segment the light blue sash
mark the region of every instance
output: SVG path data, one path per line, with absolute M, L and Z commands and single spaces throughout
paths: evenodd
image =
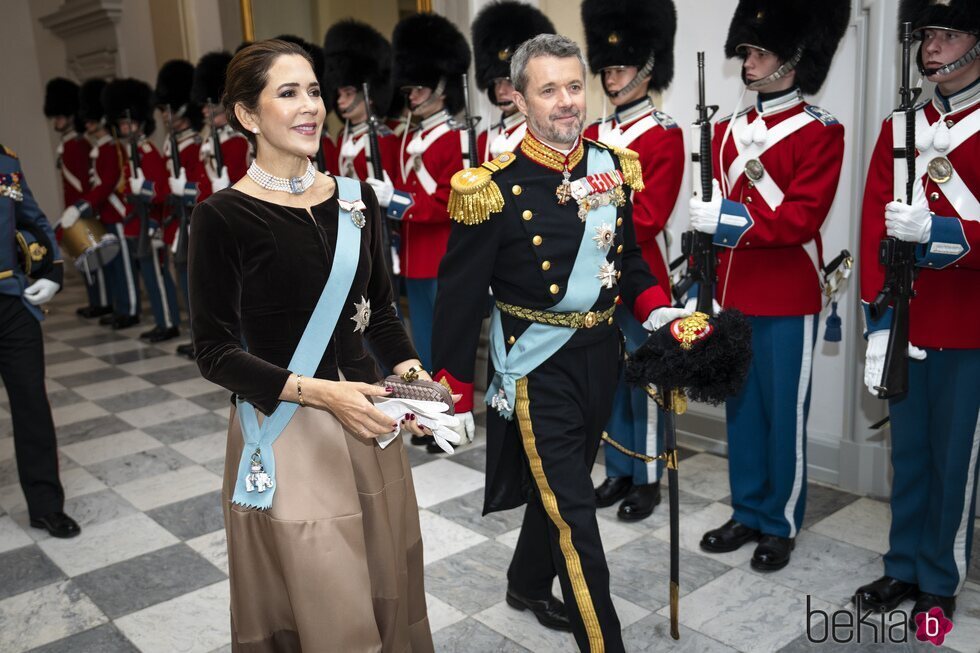
M 522 334 L 507 353 L 505 345 L 500 312 L 495 306 L 492 311 L 490 330 L 490 351 L 495 373 L 486 395 L 485 402 L 496 408 L 505 419 L 513 419 L 516 394 L 516 381 L 530 373 L 564 346 L 577 329 L 533 323 Z M 607 250 L 598 247 L 592 239 L 601 224 L 616 225 L 616 207 L 609 204 L 593 208 L 588 214 L 582 238 L 572 271 L 568 279 L 566 292 L 561 301 L 548 310 L 555 312 L 584 312 L 592 309 L 600 293 L 601 284 L 597 276 L 600 267 L 606 262 Z M 588 152 L 587 174 L 612 172 L 615 168 L 612 156 L 605 150 L 594 148 Z
M 361 230 L 352 218 L 351 211 L 343 209 L 343 201 L 338 211 L 338 234 L 332 266 L 325 286 L 288 366 L 290 372 L 305 376 L 314 375 L 322 359 L 344 306 L 355 276 L 359 259 Z M 267 509 L 271 506 L 275 490 L 276 469 L 272 445 L 288 424 L 299 406 L 295 403 L 283 402 L 259 425 L 255 409 L 250 403 L 238 397 L 237 406 L 244 442 L 233 499 L 233 503 L 252 508 Z M 338 186 L 338 197 L 351 203 L 360 199 L 360 186 L 357 181 L 339 176 L 334 178 Z

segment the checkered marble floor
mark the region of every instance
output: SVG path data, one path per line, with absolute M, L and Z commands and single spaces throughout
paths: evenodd
M 201 379 L 195 365 L 173 354 L 177 341 L 151 347 L 137 339 L 145 325 L 116 333 L 73 315 L 84 299 L 75 279 L 51 306 L 45 328 L 48 389 L 59 437 L 62 479 L 68 496 L 66 510 L 84 526 L 81 537 L 63 542 L 29 526 L 24 500 L 16 478 L 7 396 L 0 392 L 0 652 L 230 651 L 227 566 L 219 500 L 229 393 Z M 791 566 L 778 573 L 762 575 L 750 569 L 751 546 L 727 555 L 706 556 L 696 546 L 703 531 L 721 525 L 730 515 L 726 459 L 685 449 L 681 466 L 681 640 L 674 643 L 668 632 L 668 516 L 665 504 L 639 524 L 617 521 L 614 507 L 600 510 L 599 523 L 610 566 L 612 589 L 629 651 L 802 651 L 827 647 L 806 641 L 806 604 L 828 611 L 844 607 L 856 585 L 878 577 L 887 543 L 888 504 L 811 483 L 806 524 L 799 537 Z M 438 652 L 574 651 L 572 637 L 541 628 L 527 612 L 516 612 L 504 604 L 505 574 L 521 521 L 521 509 L 480 518 L 485 450 L 482 431 L 476 443 L 449 457 L 434 457 L 409 446 L 424 536 L 428 608 Z M 975 558 L 968 585 L 959 599 L 956 626 L 945 645 L 955 651 L 980 651 L 980 566 Z M 597 482 L 605 475 L 601 456 L 593 474 Z M 903 649 L 934 650 L 931 645 L 915 643 Z

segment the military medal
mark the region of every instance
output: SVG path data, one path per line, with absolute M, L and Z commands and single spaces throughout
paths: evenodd
M 361 301 L 354 304 L 355 312 L 354 316 L 350 318 L 355 323 L 354 332 L 359 332 L 364 333 L 369 326 L 371 315 L 371 311 L 370 300 L 365 299 L 362 295 Z
M 938 184 L 945 184 L 952 178 L 954 171 L 952 164 L 946 157 L 937 157 L 930 161 L 927 168 L 929 178 Z
M 618 273 L 613 262 L 607 261 L 599 267 L 599 274 L 595 276 L 600 280 L 600 285 L 610 290 L 617 283 Z
M 366 210 L 366 206 L 362 200 L 358 199 L 353 202 L 349 202 L 344 200 L 338 200 L 338 203 L 341 209 L 350 213 L 351 220 L 355 226 L 361 229 L 366 225 L 366 218 L 363 211 Z
M 764 175 L 765 171 L 764 167 L 760 160 L 756 159 L 751 159 L 746 163 L 745 168 L 746 175 L 754 182 L 761 180 Z
M 596 242 L 597 248 L 608 252 L 615 239 L 615 233 L 611 224 L 603 223 L 600 226 L 595 228 L 596 235 L 591 239 Z
M 570 181 L 570 172 L 566 169 L 562 171 L 563 180 L 556 190 L 556 195 L 559 205 L 565 205 L 573 197 L 572 193 L 572 189 Z

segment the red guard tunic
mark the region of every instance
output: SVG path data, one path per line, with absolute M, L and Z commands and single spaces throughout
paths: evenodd
M 201 139 L 197 132 L 190 128 L 180 132 L 176 135 L 181 167 L 185 174 L 185 178 L 190 182 L 200 179 L 202 163 L 200 157 Z M 167 245 L 173 245 L 179 223 L 177 219 L 172 219 L 168 216 L 169 221 L 164 228 L 164 240 Z M 173 176 L 173 170 L 169 137 L 164 143 L 164 152 L 167 174 Z
M 717 299 L 724 308 L 735 308 L 754 316 L 792 316 L 818 314 L 822 306 L 819 271 L 822 258 L 821 228 L 833 203 L 843 163 L 845 128 L 825 110 L 807 104 L 799 93 L 776 98 L 736 115 L 732 132 L 725 139 L 729 118 L 716 123 L 713 144 L 714 173 L 725 191 L 715 244 L 723 248 L 719 258 Z
M 917 171 L 923 182 L 929 209 L 934 214 L 930 242 L 917 247 L 919 275 L 913 285 L 915 294 L 910 303 L 910 342 L 918 347 L 968 349 L 980 347 L 980 179 L 980 86 L 975 85 L 948 99 L 937 97 L 917 109 Z M 885 205 L 894 199 L 893 136 L 891 118 L 884 122 L 870 165 L 862 212 L 861 257 L 861 295 L 865 305 L 874 299 L 884 283 L 885 268 L 878 263 L 878 246 L 885 234 Z M 952 165 L 950 179 L 945 179 L 946 174 L 929 174 L 929 163 L 943 158 Z M 868 324 L 871 331 L 889 328 L 890 316 L 877 324 Z M 949 172 L 938 162 L 935 172 Z
M 245 175 L 249 164 L 250 150 L 250 145 L 245 136 L 239 133 L 229 126 L 226 125 L 218 128 L 219 139 L 224 165 L 227 169 L 230 185 L 234 184 Z M 201 163 L 198 167 L 199 173 L 197 179 L 200 191 L 198 197 L 199 202 L 213 194 L 209 175 L 216 177 L 217 173 L 213 155 L 213 140 L 210 135 L 202 133 L 202 142 L 199 152 Z
M 401 167 L 392 179 L 395 190 L 411 194 L 411 204 L 402 215 L 402 236 L 400 254 L 402 276 L 409 279 L 433 279 L 437 277 L 439 263 L 445 253 L 450 231 L 450 220 L 447 209 L 452 175 L 463 168 L 462 150 L 460 134 L 449 125 L 449 112 L 443 111 L 425 119 L 409 137 L 406 146 L 400 153 Z
M 684 173 L 685 157 L 682 131 L 674 120 L 656 108 L 647 97 L 640 103 L 621 112 L 605 124 L 595 123 L 586 128 L 585 137 L 618 147 L 636 151 L 642 166 L 645 187 L 643 191 L 633 193 L 633 218 L 637 241 L 644 258 L 658 282 L 667 288 L 669 278 L 665 253 L 657 239 L 666 226 L 678 198 Z
M 509 116 L 503 117 L 501 121 L 492 126 L 478 135 L 478 150 L 481 162 L 490 161 L 505 152 L 513 152 L 517 150 L 527 131 L 526 117 L 519 111 Z
M 65 207 L 71 206 L 83 199 L 84 194 L 91 190 L 90 165 L 90 153 L 92 146 L 88 140 L 73 130 L 69 130 L 63 136 L 57 150 L 58 159 L 57 164 L 61 174 L 64 204 Z M 59 226 L 56 230 L 56 237 L 60 243 L 62 229 Z
M 166 201 L 169 195 L 169 187 L 167 165 L 163 156 L 153 143 L 145 137 L 141 137 L 139 144 L 141 169 L 147 183 L 152 184 L 153 193 L 150 202 L 149 217 L 161 224 L 166 214 Z M 127 237 L 134 238 L 138 237 L 140 232 L 140 226 L 135 207 L 127 203 L 127 215 L 134 216 L 124 226 L 124 232 Z M 129 195 L 128 180 L 133 175 L 129 147 L 127 142 L 124 147 L 126 156 L 122 173 L 124 181 L 124 195 Z
M 91 183 L 89 189 L 81 194 L 75 204 L 79 209 L 83 217 L 98 217 L 105 225 L 112 225 L 121 222 L 127 215 L 124 199 L 128 190 L 128 181 L 123 177 L 122 170 L 123 163 L 127 158 L 120 144 L 111 135 L 103 135 L 90 150 L 91 169 Z
M 368 159 L 368 153 L 370 149 L 370 141 L 367 122 L 349 126 L 341 135 L 340 142 L 335 148 L 333 160 L 328 160 L 328 167 L 337 174 L 363 181 L 374 177 Z M 396 177 L 390 171 L 396 170 L 400 140 L 385 126 L 379 125 L 378 143 L 379 143 L 382 168 L 392 178 Z

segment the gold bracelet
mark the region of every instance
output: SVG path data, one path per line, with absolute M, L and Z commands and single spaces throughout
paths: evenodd
M 418 380 L 420 372 L 424 372 L 424 368 L 414 365 L 400 375 L 403 381 L 407 383 L 411 383 Z
M 306 407 L 303 397 L 301 385 L 301 379 L 304 377 L 301 375 L 297 375 L 297 391 L 300 407 Z

